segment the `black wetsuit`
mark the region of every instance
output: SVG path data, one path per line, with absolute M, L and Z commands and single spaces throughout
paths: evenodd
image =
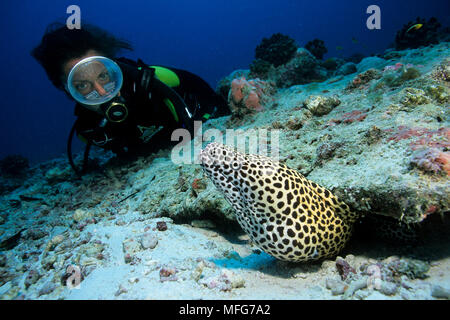
M 120 155 L 154 152 L 161 148 L 167 147 L 178 142 L 171 142 L 171 133 L 178 128 L 187 128 L 192 134 L 193 120 L 199 120 L 204 121 L 210 118 L 226 115 L 230 113 L 228 106 L 225 100 L 220 96 L 201 78 L 187 71 L 164 67 L 150 67 L 141 61 L 136 62 L 125 58 L 115 59 L 122 69 L 123 77 L 123 84 L 120 94 L 124 98 L 128 111 L 128 116 L 123 122 L 117 123 L 107 121 L 106 117 L 77 104 L 75 110 L 75 114 L 78 118 L 74 127 L 79 138 L 86 142 L 114 152 Z M 169 70 L 176 74 L 179 81 L 177 86 L 166 85 L 171 89 L 184 101 L 183 105 L 188 107 L 188 113 L 191 117 L 181 116 L 183 112 L 171 96 L 167 95 L 168 90 L 162 90 L 163 86 L 150 85 L 144 89 L 141 84 L 142 70 L 150 69 L 153 78 L 159 79 L 155 68 Z M 168 105 L 167 100 L 178 107 L 175 113 Z M 163 83 L 162 79 L 159 83 Z

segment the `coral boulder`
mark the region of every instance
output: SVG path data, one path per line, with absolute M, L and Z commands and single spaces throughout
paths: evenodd
M 247 114 L 262 111 L 264 104 L 270 101 L 270 97 L 274 92 L 274 88 L 271 83 L 257 79 L 252 79 L 248 80 L 243 77 L 235 79 L 231 82 L 231 88 L 228 96 L 228 100 L 233 116 L 239 118 Z

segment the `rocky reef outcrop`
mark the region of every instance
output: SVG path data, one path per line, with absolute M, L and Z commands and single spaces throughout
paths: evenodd
M 372 247 L 368 245 L 360 255 L 352 243 L 346 250 L 352 254 L 315 265 L 293 266 L 276 261 L 251 245 L 245 236 L 234 234 L 239 230 L 232 208 L 203 173 L 194 156 L 211 140 L 199 135 L 191 143 L 192 163 L 175 163 L 171 149 L 128 162 L 119 162 L 108 154 L 93 149 L 92 154 L 101 169 L 90 172 L 80 179 L 71 170 L 65 157 L 32 166 L 22 183 L 0 195 L 0 298 L 5 299 L 127 299 L 166 299 L 237 298 L 298 298 L 298 286 L 309 290 L 304 298 L 341 298 L 345 299 L 392 298 L 415 299 L 426 298 L 449 299 L 448 280 L 443 282 L 438 270 L 448 269 L 448 255 L 441 265 L 400 257 L 387 257 L 384 248 L 373 258 L 366 258 Z M 218 89 L 233 108 L 233 115 L 210 120 L 202 126 L 202 134 L 212 130 L 221 138 L 233 132 L 235 138 L 257 138 L 257 146 L 278 150 L 278 159 L 315 182 L 329 189 L 358 213 L 374 235 L 387 234 L 405 236 L 411 230 L 429 230 L 432 235 L 442 225 L 448 240 L 450 119 L 449 42 L 444 42 L 433 46 L 417 49 L 387 51 L 379 57 L 369 57 L 345 67 L 346 61 L 320 61 L 304 48 L 297 48 L 290 60 L 279 66 L 270 65 L 261 79 L 250 70 L 238 70 L 222 80 Z M 296 288 L 291 291 L 264 290 L 260 283 L 270 283 L 272 288 Z M 81 290 L 70 290 L 71 279 L 81 280 Z M 417 248 L 404 245 L 396 249 L 415 253 Z M 438 241 L 443 248 L 438 252 L 448 252 L 447 242 Z M 430 274 L 436 283 L 421 282 Z M 438 254 L 427 247 L 423 247 L 427 254 Z M 236 241 L 229 241 L 230 229 Z M 274 285 L 273 274 L 279 274 Z

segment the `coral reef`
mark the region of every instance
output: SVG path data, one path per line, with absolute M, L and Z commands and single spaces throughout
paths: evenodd
M 415 127 L 399 126 L 396 130 L 392 129 L 386 129 L 385 132 L 394 132 L 391 136 L 387 138 L 387 141 L 394 141 L 398 142 L 402 140 L 420 137 L 420 139 L 414 139 L 410 142 L 409 147 L 413 150 L 417 150 L 421 148 L 426 147 L 446 149 L 450 149 L 450 129 L 442 127 L 435 130 L 431 130 L 427 128 Z
M 424 90 L 420 89 L 412 88 L 408 87 L 406 88 L 405 88 L 400 92 L 399 97 L 400 103 L 407 107 L 413 107 L 419 105 L 426 104 L 430 102 L 430 100 L 426 94 Z
M 271 65 L 266 75 L 272 89 L 258 97 L 262 111 L 248 110 L 241 123 L 230 126 L 230 116 L 210 120 L 203 124 L 203 130 L 216 129 L 223 133 L 228 129 L 259 130 L 278 134 L 278 146 L 272 135 L 258 141 L 258 146 L 278 148 L 280 160 L 331 191 L 364 217 L 340 257 L 309 264 L 294 264 L 277 261 L 257 248 L 239 228 L 230 205 L 202 175 L 200 165 L 174 164 L 170 149 L 127 162 L 113 161 L 112 155 L 94 148 L 90 154 L 102 164 L 102 169 L 89 172 L 80 179 L 71 173 L 65 156 L 31 166 L 18 184 L 14 178 L 0 177 L 0 283 L 0 299 L 264 299 L 381 299 L 385 300 L 450 299 L 450 285 L 448 248 L 450 223 L 448 187 L 450 137 L 449 120 L 448 43 L 439 43 L 429 47 L 401 51 L 389 50 L 381 57 L 368 57 L 356 62 L 357 74 L 340 76 L 321 83 L 309 83 L 333 75 L 346 63 L 339 58 L 321 62 L 305 49 L 299 49 L 289 61 L 277 67 Z M 245 70 L 237 70 L 221 81 L 217 90 L 227 99 L 234 79 L 245 79 L 248 91 L 258 92 L 257 84 L 264 86 Z M 330 104 L 317 116 L 303 104 L 312 96 L 312 100 Z M 349 91 L 344 88 L 356 77 L 361 82 Z M 389 229 L 383 221 L 391 220 Z M 241 100 L 240 107 L 248 109 Z M 80 152 L 75 160 L 83 158 Z M 70 289 L 78 284 L 79 290 Z
M 433 72 L 431 77 L 435 80 L 439 81 L 448 82 L 450 81 L 450 60 L 448 57 L 447 59 L 435 68 Z
M 320 66 L 316 58 L 307 50 L 303 48 L 299 48 L 296 52 L 294 56 L 289 62 L 269 73 L 269 78 L 276 83 L 277 87 L 284 88 L 295 85 L 304 84 L 312 82 L 320 82 L 327 79 L 327 73 L 326 69 Z
M 221 79 L 218 83 L 217 87 L 216 88 L 216 92 L 220 95 L 226 100 L 228 99 L 229 92 L 231 88 L 231 82 L 235 79 L 239 79 L 243 77 L 245 78 L 249 78 L 250 71 L 248 70 L 236 70 L 226 77 Z
M 436 148 L 419 149 L 414 153 L 410 161 L 411 165 L 427 173 L 432 173 L 436 174 L 445 173 L 446 177 L 450 175 L 450 152 L 444 152 Z
M 417 48 L 421 46 L 426 46 L 431 44 L 435 44 L 439 42 L 439 33 L 441 25 L 436 18 L 433 17 L 428 20 L 418 17 L 415 21 L 411 21 L 404 25 L 401 30 L 398 31 L 395 38 L 395 46 L 396 50 L 402 50 L 410 48 Z M 418 24 L 423 25 L 418 29 L 411 29 L 411 27 Z
M 437 130 L 431 130 L 424 128 L 411 128 L 403 126 L 400 126 L 397 132 L 387 139 L 389 141 L 399 141 L 412 138 L 416 138 L 410 142 L 409 146 L 414 152 L 410 161 L 410 165 L 419 169 L 427 173 L 441 174 L 442 172 L 447 177 L 450 173 L 450 155 L 448 151 L 450 147 L 450 130 L 447 128 L 440 128 Z
M 379 70 L 372 68 L 364 72 L 359 74 L 348 84 L 346 88 L 347 90 L 351 90 L 360 88 L 364 88 L 369 82 L 375 79 L 379 79 L 382 77 L 382 73 Z
M 386 66 L 383 70 L 383 78 L 378 82 L 376 86 L 379 87 L 383 85 L 386 85 L 391 88 L 396 87 L 402 86 L 405 82 L 416 79 L 421 75 L 420 71 L 411 64 L 404 65 L 401 63 L 397 63 L 394 65 L 390 65 Z
M 265 60 L 261 59 L 255 59 L 250 66 L 250 72 L 249 77 L 252 78 L 256 78 L 267 79 L 268 75 L 269 72 L 272 67 L 271 63 Z
M 450 101 L 450 90 L 444 86 L 438 85 L 430 85 L 425 88 L 425 90 L 427 94 L 430 98 L 435 100 L 437 103 L 442 104 L 449 103 Z
M 271 83 L 257 79 L 252 79 L 248 80 L 243 77 L 239 79 L 234 79 L 231 83 L 231 88 L 228 97 L 228 101 L 234 118 L 241 118 L 250 113 L 261 111 L 263 110 L 263 105 L 267 103 L 271 100 L 270 96 L 274 93 L 274 89 Z
M 323 55 L 327 53 L 328 51 L 326 47 L 325 46 L 324 41 L 316 38 L 316 39 L 310 41 L 305 44 L 304 48 L 311 52 L 317 59 L 321 60 L 323 59 Z
M 397 142 L 408 139 L 408 140 L 412 139 L 409 144 L 410 149 L 414 152 L 410 161 L 411 166 L 428 173 L 443 173 L 448 176 L 450 167 L 450 155 L 448 151 L 450 147 L 450 130 L 447 128 L 440 128 L 436 130 L 432 130 L 425 128 L 412 128 L 404 126 L 399 126 L 396 131 L 386 141 L 395 141 Z M 387 129 L 386 132 L 392 132 L 392 129 Z
M 345 64 L 345 60 L 337 58 L 331 58 L 321 62 L 323 55 L 326 51 L 322 41 L 317 39 L 308 43 L 307 48 L 297 48 L 293 40 L 286 36 L 279 34 L 275 34 L 269 39 L 265 38 L 261 44 L 255 49 L 258 53 L 255 59 L 250 66 L 250 70 L 245 74 L 241 75 L 247 78 L 257 78 L 269 81 L 275 83 L 277 88 L 286 88 L 295 85 L 304 84 L 312 82 L 321 82 L 325 80 L 336 73 L 339 75 L 345 75 L 356 72 L 354 64 L 349 64 L 341 68 Z M 230 86 L 232 80 L 240 77 L 234 75 L 230 75 L 220 81 L 217 91 L 223 95 Z
M 269 39 L 265 38 L 261 44 L 255 49 L 258 53 L 255 59 L 250 66 L 250 71 L 247 77 L 264 79 L 275 83 L 278 88 L 284 88 L 300 84 L 324 81 L 334 73 L 335 69 L 343 65 L 346 61 L 336 58 L 332 58 L 321 63 L 319 62 L 324 52 L 323 42 L 317 39 L 309 43 L 308 48 L 314 51 L 314 53 L 310 52 L 307 48 L 297 48 L 293 40 L 280 34 L 275 34 Z M 221 88 L 231 79 L 228 77 L 222 80 Z M 319 54 L 320 58 L 314 56 Z M 349 71 L 344 69 L 344 73 Z
M 268 62 L 276 67 L 284 64 L 288 62 L 293 56 L 297 50 L 297 46 L 294 40 L 288 36 L 280 33 L 274 33 L 271 37 L 267 38 L 263 38 L 260 44 L 256 47 L 255 52 L 255 58 L 263 60 Z

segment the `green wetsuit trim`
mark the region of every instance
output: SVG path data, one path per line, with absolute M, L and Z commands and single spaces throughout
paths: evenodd
M 159 80 L 163 82 L 165 84 L 170 87 L 176 87 L 180 85 L 180 80 L 176 73 L 170 69 L 159 66 L 149 66 L 155 70 L 155 74 Z
M 166 99 L 165 97 L 164 102 L 168 107 L 174 118 L 176 122 L 179 122 L 179 119 L 174 106 L 172 102 L 167 98 Z

